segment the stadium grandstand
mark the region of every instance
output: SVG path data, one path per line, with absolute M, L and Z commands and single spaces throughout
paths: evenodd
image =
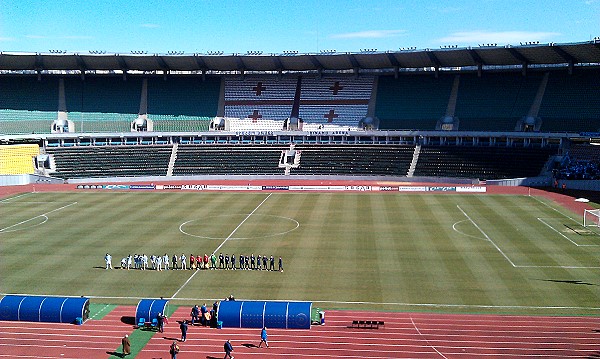
M 265 176 L 336 176 L 399 177 L 411 181 L 458 181 L 551 186 L 554 180 L 576 181 L 568 186 L 575 189 L 585 179 L 596 179 L 599 158 L 596 144 L 600 139 L 600 40 L 567 44 L 541 44 L 385 52 L 302 54 L 210 54 L 0 53 L 0 146 L 2 183 L 15 183 L 8 176 L 34 175 L 52 181 L 83 181 L 91 179 L 124 179 L 159 178 L 165 180 L 198 176 L 225 175 Z M 31 181 L 35 177 L 20 177 L 19 181 Z M 583 172 L 573 176 L 571 167 Z

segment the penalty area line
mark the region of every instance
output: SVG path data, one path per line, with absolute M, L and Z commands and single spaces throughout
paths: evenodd
M 269 198 L 273 193 L 269 193 L 269 195 L 260 203 L 256 206 L 254 210 L 247 215 L 237 226 L 210 255 L 214 255 L 237 231 Z M 174 299 L 177 295 L 193 278 L 199 271 L 195 271 L 183 284 L 169 299 Z
M 41 217 L 47 217 L 48 214 L 64 209 L 73 205 L 77 204 L 79 202 L 73 202 L 71 203 L 61 207 L 44 213 L 28 219 L 12 225 L 4 228 L 0 229 L 0 233 L 12 228 L 28 222 Z
M 516 268 L 517 267 L 515 264 L 496 244 L 472 219 L 458 204 L 457 207 L 463 214 L 479 231 L 502 255 L 512 266 Z

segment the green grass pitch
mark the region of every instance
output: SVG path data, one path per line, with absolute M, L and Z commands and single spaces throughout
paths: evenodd
M 541 197 L 501 195 L 445 195 L 389 193 L 243 193 L 70 192 L 66 193 L 28 193 L 0 201 L 0 293 L 91 296 L 95 303 L 132 304 L 139 298 L 165 297 L 177 304 L 209 302 L 232 294 L 241 299 L 282 300 L 307 300 L 322 308 L 344 308 L 378 310 L 577 315 L 597 315 L 600 311 L 600 237 L 596 231 L 582 228 L 578 216 Z M 223 253 L 283 256 L 285 271 L 172 271 L 104 270 L 104 253 L 111 253 L 115 268 L 127 254 L 209 254 L 218 248 Z

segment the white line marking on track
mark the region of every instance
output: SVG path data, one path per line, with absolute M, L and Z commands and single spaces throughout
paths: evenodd
M 269 194 L 261 203 L 256 206 L 254 210 L 247 215 L 244 220 L 239 223 L 237 227 L 230 233 L 228 237 L 224 239 L 222 243 L 211 253 L 211 255 L 216 253 L 236 232 L 262 205 L 268 200 L 273 193 L 269 193 Z M 195 271 L 184 283 L 169 299 L 174 299 L 177 295 L 192 279 L 199 271 Z
M 435 346 L 431 345 L 431 344 L 427 338 L 423 335 L 417 326 L 412 317 L 411 315 L 410 318 L 412 324 L 419 335 L 419 336 L 423 337 L 425 341 L 426 341 L 428 346 L 434 350 L 442 357 L 446 359 L 448 359 L 445 355 L 440 352 Z

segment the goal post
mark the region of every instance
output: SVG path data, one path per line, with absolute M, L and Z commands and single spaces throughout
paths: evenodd
M 600 209 L 594 209 L 590 210 L 586 209 L 585 211 L 584 209 L 583 222 L 583 226 L 586 227 L 600 227 Z

